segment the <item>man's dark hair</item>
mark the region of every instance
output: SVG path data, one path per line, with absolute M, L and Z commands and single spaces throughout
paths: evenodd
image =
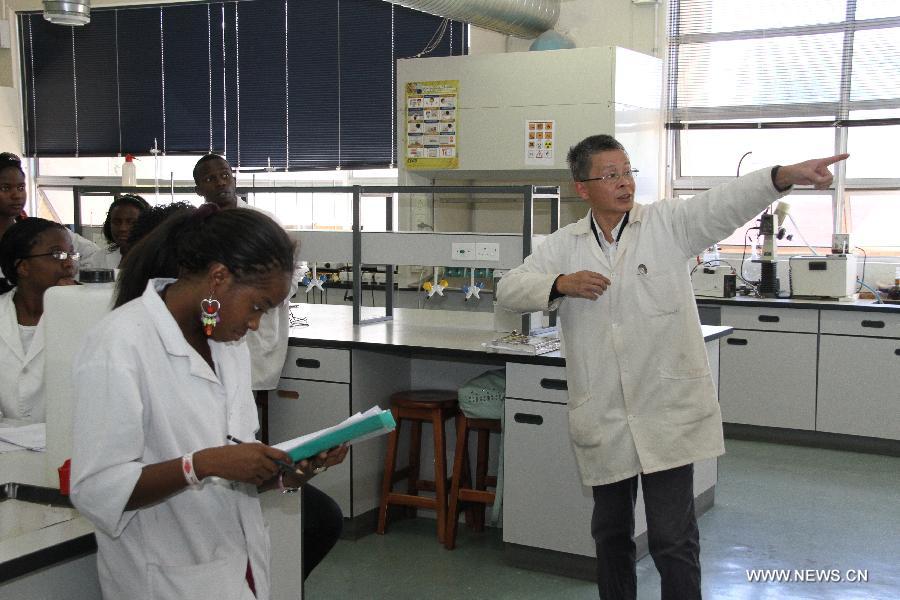
M 179 210 L 193 208 L 192 204 L 182 201 L 176 201 L 168 204 L 153 206 L 142 212 L 141 213 L 133 226 L 129 235 L 129 245 L 132 247 L 144 237 L 170 216 Z
M 567 161 L 574 180 L 575 182 L 583 181 L 589 178 L 593 155 L 605 151 L 616 150 L 625 151 L 624 146 L 613 137 L 605 134 L 600 134 L 586 138 L 570 149 L 567 156 Z
M 201 166 L 205 163 L 216 159 L 228 162 L 224 157 L 218 154 L 214 153 L 208 153 L 200 158 L 195 165 L 192 172 L 193 177 L 196 185 L 200 185 L 200 181 L 198 179 L 198 172 Z

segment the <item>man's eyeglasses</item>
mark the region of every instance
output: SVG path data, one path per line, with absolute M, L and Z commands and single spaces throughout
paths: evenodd
M 616 173 L 580 180 L 580 182 L 599 181 L 603 182 L 616 183 L 623 177 L 630 179 L 633 179 L 635 175 L 639 173 L 639 169 L 630 169 L 623 172 L 622 174 Z
M 21 257 L 24 259 L 39 257 L 50 256 L 58 260 L 63 261 L 70 259 L 77 262 L 80 258 L 81 254 L 77 252 L 57 251 L 52 252 L 32 255 Z

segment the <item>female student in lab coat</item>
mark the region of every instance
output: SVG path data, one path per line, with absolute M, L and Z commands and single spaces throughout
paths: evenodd
M 110 206 L 102 228 L 103 234 L 108 243 L 107 247 L 100 250 L 93 260 L 91 266 L 102 268 L 118 269 L 122 259 L 127 253 L 131 246 L 129 239 L 132 228 L 142 214 L 151 207 L 141 196 L 130 194 L 124 194 L 114 199 Z
M 246 344 L 238 343 L 248 330 L 257 329 L 262 313 L 280 304 L 288 292 L 293 265 L 293 244 L 275 221 L 256 211 L 221 211 L 208 205 L 173 215 L 133 248 L 119 280 L 117 308 L 103 319 L 87 337 L 73 364 L 76 403 L 73 434 L 72 503 L 97 526 L 98 568 L 104 598 L 207 598 L 243 600 L 269 598 L 269 543 L 257 496 L 258 489 L 301 486 L 314 470 L 342 462 L 346 447 L 298 464 L 304 475 L 280 475 L 275 460 L 290 462 L 287 453 L 259 443 L 228 444 L 226 436 L 252 441 L 259 425 L 250 387 L 250 362 Z M 178 266 L 179 279 L 151 279 L 158 266 L 172 261 Z
M 12 289 L 0 295 L 0 417 L 41 423 L 45 418 L 44 386 L 44 331 L 42 323 L 44 292 L 52 286 L 73 284 L 77 257 L 67 230 L 57 223 L 39 218 L 24 218 L 10 226 L 0 240 L 0 265 Z
M 9 152 L 0 152 L 0 236 L 17 221 L 26 217 L 25 208 L 27 197 L 25 174 L 18 156 Z M 94 266 L 95 255 L 99 255 L 99 247 L 89 240 L 66 229 L 71 241 L 80 257 L 80 264 L 87 266 Z M 0 271 L 0 284 L 5 274 Z

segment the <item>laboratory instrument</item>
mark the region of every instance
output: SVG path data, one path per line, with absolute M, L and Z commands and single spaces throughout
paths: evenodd
M 848 299 L 856 297 L 857 281 L 857 257 L 852 254 L 833 254 L 822 256 L 802 255 L 789 257 L 791 289 L 791 297 L 806 297 Z

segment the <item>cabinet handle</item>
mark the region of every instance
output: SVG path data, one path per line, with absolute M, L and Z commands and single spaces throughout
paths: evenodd
M 560 390 L 567 390 L 567 381 L 559 379 L 541 378 L 540 383 L 541 387 L 545 389 Z
M 543 418 L 539 415 L 530 414 L 524 413 L 515 413 L 514 418 L 515 422 L 519 423 L 535 425 L 541 425 L 543 422 Z
M 729 337 L 725 342 L 730 345 L 736 345 L 745 346 L 749 343 L 747 339 L 739 338 L 735 338 Z
M 884 321 L 863 320 L 861 323 L 862 327 L 871 328 L 876 328 L 880 329 L 885 327 Z
M 277 390 L 277 395 L 279 398 L 294 399 L 299 399 L 299 394 L 297 391 L 285 390 Z
M 320 368 L 320 361 L 315 359 L 311 359 L 298 358 L 296 361 L 296 366 L 304 368 L 316 369 Z
M 767 322 L 776 323 L 780 321 L 780 317 L 773 315 L 759 315 L 757 319 L 761 322 Z
M 896 349 L 895 349 L 894 353 L 896 354 L 894 355 L 900 356 L 900 348 Z

